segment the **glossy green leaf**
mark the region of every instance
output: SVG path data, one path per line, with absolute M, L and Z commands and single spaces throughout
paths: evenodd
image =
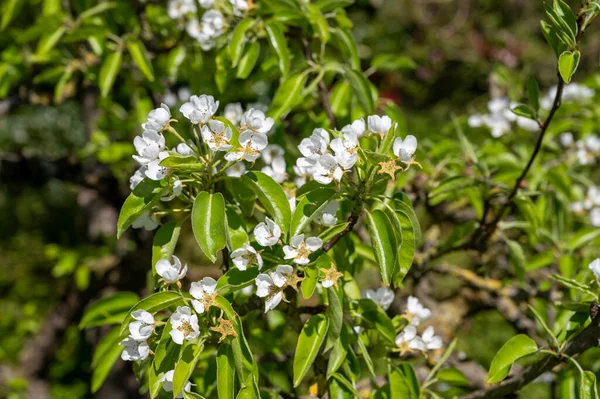
M 316 357 L 325 339 L 328 328 L 328 320 L 323 314 L 318 314 L 311 317 L 305 324 L 299 336 L 293 362 L 293 377 L 294 387 L 298 386 L 310 368 Z
M 380 268 L 383 284 L 388 285 L 391 283 L 396 263 L 396 239 L 392 227 L 392 223 L 383 211 L 377 209 L 372 212 L 366 212 L 366 221 L 371 241 L 377 262 Z
M 175 366 L 173 378 L 173 389 L 174 397 L 180 392 L 182 391 L 185 384 L 190 379 L 191 375 L 195 368 L 203 349 L 203 344 L 191 341 L 187 341 L 182 350 L 180 358 Z
M 344 74 L 346 79 L 350 85 L 354 95 L 366 115 L 370 115 L 374 113 L 375 106 L 368 81 L 362 72 L 346 68 Z
M 233 31 L 228 47 L 228 50 L 232 65 L 232 67 L 236 67 L 243 53 L 245 45 L 248 40 L 247 33 L 254 24 L 255 20 L 251 18 L 247 18 L 242 20 L 238 23 Z
M 533 120 L 536 120 L 536 113 L 530 106 L 523 104 L 521 104 L 512 109 L 512 112 L 517 115 L 523 117 Z
M 320 0 L 315 3 L 323 13 L 330 12 L 340 8 L 344 8 L 350 6 L 355 2 L 352 0 Z
M 217 259 L 218 252 L 223 249 L 226 245 L 227 224 L 225 212 L 225 202 L 221 193 L 211 194 L 205 191 L 198 194 L 194 202 L 192 210 L 192 227 L 194 235 L 199 246 L 202 251 L 209 260 L 214 263 Z
M 330 338 L 334 340 L 338 338 L 342 329 L 344 309 L 343 308 L 343 291 L 340 289 L 336 289 L 334 285 L 333 287 L 327 288 L 328 296 L 329 303 L 325 313 L 329 321 L 329 325 L 328 332 Z
M 580 387 L 580 399 L 596 399 L 600 398 L 596 381 L 596 377 L 594 373 L 590 371 L 584 371 L 581 376 Z
M 556 274 L 552 274 L 551 277 L 558 282 L 563 285 L 571 289 L 574 289 L 583 293 L 597 298 L 597 295 L 592 291 L 591 291 L 589 286 L 581 283 L 573 279 L 567 278 L 563 276 Z
M 367 299 L 360 299 L 352 304 L 352 309 L 355 314 L 370 324 L 387 340 L 389 344 L 394 345 L 396 334 L 394 326 L 391 320 L 383 310 L 374 301 Z
M 146 78 L 150 81 L 154 81 L 154 74 L 152 65 L 146 48 L 142 42 L 136 39 L 132 39 L 127 42 L 128 49 L 131 56 L 138 68 Z
M 307 77 L 306 73 L 296 73 L 298 74 L 291 75 L 285 80 L 281 84 L 275 93 L 270 107 L 268 113 L 269 116 L 276 120 L 278 120 L 285 116 L 294 106 L 302 100 L 300 94 L 306 83 Z
M 280 24 L 274 21 L 270 21 L 265 24 L 265 28 L 267 32 L 271 46 L 277 55 L 279 60 L 278 64 L 283 78 L 285 79 L 289 73 L 291 61 L 291 56 L 283 30 Z
M 349 59 L 352 69 L 356 70 L 360 72 L 360 59 L 358 54 L 357 43 L 348 30 L 343 29 L 333 29 L 332 31 L 334 35 L 336 45 L 344 55 L 344 57 Z
M 330 188 L 319 188 L 309 192 L 297 199 L 297 204 L 291 220 L 290 229 L 290 236 L 294 236 L 303 233 L 306 227 L 308 227 L 311 223 L 335 197 L 337 192 Z
M 390 399 L 418 399 L 420 394 L 420 389 L 416 375 L 411 365 L 407 363 L 402 363 L 397 366 L 390 366 L 389 369 L 388 375 L 390 383 Z
M 334 344 L 329 356 L 327 368 L 327 374 L 328 376 L 332 373 L 336 372 L 341 366 L 345 360 L 347 355 L 348 348 L 349 342 L 349 335 L 346 327 L 344 326 L 342 329 L 339 337 Z
M 503 380 L 508 374 L 513 363 L 519 359 L 529 354 L 536 352 L 538 348 L 535 342 L 527 336 L 523 334 L 520 334 L 508 340 L 496 354 L 491 364 L 488 375 L 488 383 L 495 383 Z
M 246 79 L 250 74 L 254 68 L 258 59 L 260 52 L 260 45 L 258 41 L 251 42 L 243 56 L 239 61 L 239 63 L 237 66 L 236 77 L 239 79 Z
M 415 62 L 410 58 L 406 56 L 393 54 L 377 54 L 373 59 L 371 63 L 372 67 L 378 70 L 383 71 L 393 71 L 414 70 L 417 66 Z
M 65 26 L 59 26 L 56 30 L 43 36 L 38 43 L 36 55 L 41 56 L 45 55 L 54 48 L 59 41 L 63 36 L 67 30 Z
M 310 298 L 313 294 L 317 284 L 318 280 L 319 272 L 318 268 L 312 267 L 308 267 L 304 269 L 304 278 L 301 283 L 301 291 L 304 298 L 306 299 Z M 324 254 L 320 257 L 327 256 L 329 255 Z
M 217 354 L 217 390 L 219 399 L 231 399 L 235 397 L 235 368 L 232 349 L 230 345 L 220 345 Z
M 129 309 L 139 301 L 139 297 L 136 293 L 123 291 L 101 299 L 96 302 L 87 309 L 81 319 L 79 324 L 79 328 L 88 328 L 108 324 L 120 324 L 126 316 Z
M 101 97 L 107 97 L 112 88 L 117 76 L 121 66 L 122 56 L 122 51 L 120 47 L 118 50 L 107 55 L 102 63 L 99 74 L 98 82 L 101 92 Z
M 537 112 L 540 107 L 540 92 L 539 85 L 536 79 L 532 75 L 527 82 L 527 89 L 529 102 L 532 108 Z
M 155 349 L 155 354 L 149 372 L 149 392 L 152 399 L 158 396 L 162 390 L 162 385 L 161 378 L 165 373 L 173 368 L 179 357 L 181 346 L 175 343 L 170 336 L 170 332 L 172 328 L 171 324 L 167 322 L 164 327 L 159 342 Z
M 582 229 L 579 231 L 577 231 L 569 241 L 567 247 L 570 251 L 574 251 L 579 249 L 592 242 L 597 238 L 600 237 L 600 229 L 596 228 L 591 228 L 587 229 Z
M 152 270 L 155 275 L 156 271 L 155 267 L 157 262 L 162 259 L 168 259 L 170 262 L 180 235 L 182 224 L 181 222 L 169 222 L 159 228 L 154 237 L 152 251 Z
M 92 393 L 97 392 L 100 388 L 110 372 L 114 364 L 120 357 L 123 347 L 119 345 L 120 340 L 126 338 L 119 333 L 119 328 L 115 327 L 101 339 L 94 355 L 94 367 L 91 380 L 91 389 Z
M 578 66 L 580 58 L 580 51 L 564 51 L 560 56 L 558 65 L 560 74 L 566 84 L 570 83 L 573 75 L 575 72 Z
M 129 311 L 125 319 L 121 325 L 121 332 L 124 332 L 128 328 L 128 324 L 133 320 L 131 313 L 137 310 L 141 309 L 151 313 L 157 312 L 172 306 L 181 306 L 185 305 L 182 297 L 180 293 L 172 291 L 164 291 L 162 292 L 158 292 L 143 299 L 129 309 Z
M 575 38 L 578 32 L 577 20 L 575 15 L 569 6 L 562 0 L 554 0 L 553 7 L 557 14 L 561 19 L 564 23 L 568 30 L 571 37 Z
M 313 36 L 318 37 L 324 43 L 328 42 L 330 38 L 330 29 L 326 19 L 317 5 L 311 3 L 305 2 L 301 2 L 304 9 L 306 18 L 308 19 L 313 29 Z
M 243 271 L 233 267 L 217 280 L 217 291 L 222 295 L 226 295 L 254 284 L 254 280 L 259 273 L 258 267 L 250 267 Z

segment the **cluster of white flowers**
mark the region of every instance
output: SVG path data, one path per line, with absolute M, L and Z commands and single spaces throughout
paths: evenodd
M 564 86 L 562 96 L 562 102 L 565 103 L 574 102 L 579 103 L 583 103 L 594 97 L 596 91 L 584 85 L 576 83 L 572 83 Z M 551 109 L 556 93 L 557 87 L 553 86 L 548 91 L 545 96 L 544 95 L 540 101 L 540 107 L 547 110 Z
M 123 360 L 128 361 L 144 360 L 150 355 L 150 349 L 147 340 L 154 332 L 155 321 L 153 315 L 142 309 L 132 312 L 131 316 L 135 320 L 128 325 L 130 334 L 127 338 L 120 342 L 120 345 L 124 347 L 121 357 Z
M 490 129 L 492 137 L 497 138 L 509 133 L 513 127 L 513 123 L 525 130 L 530 131 L 535 131 L 539 129 L 539 125 L 536 121 L 517 115 L 511 110 L 519 104 L 510 101 L 507 97 L 503 97 L 493 99 L 488 102 L 488 114 L 477 114 L 469 116 L 468 123 L 469 127 L 478 128 L 484 126 Z
M 576 152 L 578 162 L 582 165 L 587 165 L 595 163 L 598 158 L 600 158 L 600 137 L 594 134 L 589 134 L 580 140 L 575 141 L 573 134 L 570 132 L 564 132 L 559 136 L 559 140 L 562 146 L 566 148 L 573 148 Z
M 442 340 L 440 336 L 436 335 L 432 326 L 427 327 L 420 337 L 417 332 L 417 328 L 421 321 L 425 320 L 431 316 L 431 311 L 420 303 L 417 298 L 410 296 L 407 302 L 407 307 L 404 316 L 409 322 L 409 325 L 404 328 L 397 336 L 395 342 L 400 349 L 401 354 L 411 351 L 418 351 L 425 352 L 429 350 L 434 350 L 442 348 Z
M 577 214 L 582 215 L 589 213 L 590 221 L 593 227 L 600 227 L 600 188 L 596 187 L 589 187 L 585 199 L 582 201 L 576 201 L 571 204 L 571 210 Z
M 199 0 L 198 3 L 202 9 L 207 10 L 202 13 L 201 21 L 198 21 L 196 0 L 169 0 L 168 7 L 168 15 L 173 19 L 178 21 L 181 25 L 185 24 L 185 28 L 188 34 L 197 41 L 203 50 L 208 51 L 215 47 L 217 38 L 222 36 L 227 26 L 226 18 L 221 11 L 213 8 L 215 0 Z M 232 10 L 226 9 L 233 15 L 240 16 L 250 8 L 250 6 L 247 0 L 229 0 L 229 5 Z

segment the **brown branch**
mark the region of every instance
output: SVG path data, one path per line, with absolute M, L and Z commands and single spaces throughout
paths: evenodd
M 323 247 L 323 251 L 326 252 L 328 251 L 339 241 L 347 234 L 352 231 L 358 220 L 360 216 L 360 212 L 353 212 L 349 217 L 347 222 L 348 224 L 345 229 L 329 240 Z
M 460 398 L 462 399 L 486 399 L 503 398 L 517 391 L 535 379 L 542 374 L 551 370 L 556 366 L 567 361 L 567 357 L 558 355 L 560 356 L 548 356 L 533 364 L 525 368 L 517 375 L 513 376 L 490 388 L 478 390 Z M 569 342 L 563 352 L 566 355 L 570 357 L 576 356 L 591 348 L 598 346 L 600 334 L 600 304 L 595 303 L 591 305 L 590 312 L 592 316 L 592 321 L 582 332 Z

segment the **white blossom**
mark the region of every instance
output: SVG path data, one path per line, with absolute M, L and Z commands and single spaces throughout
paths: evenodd
M 262 158 L 266 164 L 270 165 L 277 160 L 283 159 L 285 153 L 283 148 L 276 144 L 270 144 L 265 147 L 265 149 L 261 151 Z
M 412 135 L 408 135 L 403 141 L 400 137 L 395 139 L 393 145 L 393 152 L 402 162 L 407 163 L 411 163 L 413 160 L 413 154 L 415 153 L 417 146 L 417 139 Z
M 335 225 L 338 219 L 337 219 L 336 215 L 340 207 L 339 203 L 335 200 L 331 200 L 326 206 L 315 218 L 315 222 L 321 225 L 329 227 Z
M 589 264 L 589 268 L 592 272 L 594 275 L 596 279 L 600 279 L 600 258 L 597 258 Z
M 281 229 L 274 221 L 267 217 L 265 217 L 265 221 L 258 224 L 256 226 L 254 229 L 254 235 L 256 240 L 258 244 L 264 247 L 270 247 L 276 244 L 279 240 L 282 232 Z
M 215 47 L 216 43 L 213 36 L 208 32 L 204 28 L 197 19 L 193 18 L 186 23 L 186 30 L 190 36 L 194 38 L 199 43 L 201 48 L 205 51 L 208 51 Z
M 145 172 L 148 168 L 144 165 L 141 166 L 141 167 L 136 170 L 129 180 L 130 184 L 130 188 L 132 192 L 141 182 L 142 182 L 145 177 Z
M 165 196 L 161 198 L 161 201 L 166 202 L 170 201 L 182 194 L 183 188 L 183 183 L 176 177 L 175 177 L 171 184 L 170 190 L 170 194 Z
M 382 309 L 386 310 L 390 307 L 394 300 L 394 292 L 391 288 L 387 287 L 381 287 L 376 291 L 368 288 L 365 292 L 365 297 L 373 301 L 379 305 Z
M 198 0 L 200 6 L 206 9 L 211 8 L 214 4 L 214 0 Z
M 346 170 L 351 169 L 357 161 L 357 155 L 356 151 L 359 149 L 358 140 L 357 136 L 349 133 L 345 134 L 343 138 L 336 138 L 332 140 L 330 144 L 330 148 L 334 151 L 335 155 L 335 160 L 340 166 Z
M 275 308 L 280 303 L 283 298 L 283 289 L 287 282 L 289 276 L 291 276 L 294 271 L 292 267 L 288 265 L 279 265 L 275 272 L 271 271 L 267 274 L 263 272 L 256 277 L 255 282 L 257 288 L 256 295 L 262 298 L 266 298 L 265 303 L 265 313 Z
M 152 161 L 147 164 L 147 169 L 144 174 L 149 178 L 156 181 L 161 180 L 167 176 L 168 172 L 168 168 L 160 165 L 160 162 L 168 157 L 169 153 L 165 151 L 159 152 L 158 158 Z
M 296 193 L 295 189 L 293 190 L 285 190 L 285 194 L 289 204 L 292 214 L 295 210 L 296 208 Z
M 321 156 L 325 154 L 330 141 L 329 135 L 325 129 L 319 128 L 314 129 L 311 136 L 302 140 L 298 147 L 304 158 L 299 158 L 297 161 L 297 165 L 302 168 L 311 166 L 316 164 Z
M 175 149 L 175 151 L 179 154 L 183 156 L 187 156 L 192 155 L 194 154 L 192 149 L 188 144 L 184 143 L 179 143 Z
M 365 122 L 363 118 L 362 118 L 352 122 L 352 123 L 347 125 L 343 127 L 341 131 L 344 135 L 348 135 L 349 134 L 359 138 L 363 136 L 365 131 Z
M 247 0 L 229 0 L 229 1 L 233 8 L 235 16 L 241 16 L 243 12 L 247 11 L 250 7 Z
M 304 238 L 304 233 L 296 236 L 292 237 L 290 244 L 283 247 L 283 250 L 285 255 L 284 259 L 293 259 L 293 262 L 300 265 L 304 265 L 309 263 L 309 256 L 316 251 L 322 246 L 322 240 L 317 237 L 312 237 Z
M 270 117 L 266 117 L 264 112 L 253 108 L 249 108 L 243 115 L 240 123 L 242 127 L 245 127 L 255 132 L 264 134 L 268 134 L 272 128 L 274 124 L 274 120 Z
M 129 323 L 128 327 L 130 332 L 130 337 L 135 340 L 142 341 L 148 339 L 152 334 L 154 330 L 154 323 L 155 321 L 153 315 L 143 309 L 139 309 L 131 313 L 132 317 L 135 321 Z
M 260 271 L 263 265 L 263 261 L 261 255 L 252 246 L 248 244 L 244 244 L 241 248 L 234 250 L 231 254 L 232 261 L 237 268 L 241 270 L 246 270 L 249 265 L 257 264 Z
M 187 272 L 187 264 L 183 265 L 179 258 L 173 254 L 173 264 L 167 259 L 162 259 L 158 260 L 155 266 L 156 272 L 165 282 L 170 283 L 174 283 L 182 279 L 186 276 Z
M 171 314 L 170 321 L 172 328 L 170 334 L 174 342 L 180 345 L 183 344 L 183 340 L 191 340 L 196 338 L 199 334 L 198 316 L 192 313 L 190 308 L 186 306 L 178 306 L 175 313 Z
M 193 307 L 196 312 L 200 314 L 204 313 L 207 308 L 211 305 L 213 299 L 212 297 L 215 293 L 217 284 L 216 280 L 210 277 L 205 277 L 199 282 L 194 282 L 191 284 L 190 291 L 191 296 L 195 299 L 191 302 Z
M 387 116 L 370 115 L 367 119 L 368 129 L 370 132 L 382 135 L 382 136 L 388 133 L 388 132 L 392 126 L 392 120 Z
M 207 144 L 212 151 L 226 151 L 233 147 L 229 143 L 232 137 L 232 130 L 228 125 L 226 128 L 223 122 L 216 120 L 210 120 L 206 125 L 202 126 L 201 132 L 202 138 Z
M 576 102 L 580 103 L 584 102 L 593 97 L 595 93 L 593 89 L 578 83 L 573 83 L 564 86 L 562 96 L 562 103 Z M 540 105 L 542 109 L 551 109 L 557 89 L 554 85 L 541 100 Z
M 326 154 L 320 157 L 313 175 L 313 178 L 318 182 L 322 184 L 328 184 L 333 181 L 340 182 L 343 176 L 343 170 L 336 161 L 334 157 L 330 154 Z
M 407 303 L 406 315 L 412 325 L 418 325 L 421 321 L 426 319 L 431 316 L 431 311 L 423 306 L 416 297 L 409 296 Z
M 275 158 L 271 164 L 263 167 L 261 171 L 269 176 L 278 183 L 283 183 L 287 179 L 286 164 L 284 158 Z
M 138 228 L 143 228 L 148 231 L 154 230 L 158 226 L 158 222 L 155 216 L 150 214 L 149 212 L 146 212 L 141 215 L 132 223 L 132 227 L 137 229 Z
M 243 109 L 241 103 L 231 103 L 224 106 L 224 117 L 237 126 L 241 122 L 243 115 Z
M 215 101 L 213 96 L 205 95 L 197 96 L 193 95 L 188 102 L 184 103 L 180 108 L 180 112 L 195 125 L 199 123 L 203 124 L 207 123 L 217 111 L 219 105 L 219 101 Z
M 121 355 L 122 360 L 127 361 L 132 361 L 145 360 L 149 356 L 150 350 L 149 346 L 146 341 L 138 341 L 130 337 L 127 337 L 118 344 L 124 347 L 123 351 Z
M 590 221 L 593 227 L 600 227 L 600 208 L 596 207 L 597 208 L 593 208 L 590 213 Z
M 178 19 L 184 16 L 189 13 L 196 13 L 196 5 L 195 0 L 169 0 L 168 5 L 168 14 L 170 18 L 174 19 Z
M 426 346 L 424 342 L 417 334 L 417 328 L 413 325 L 407 325 L 396 337 L 395 342 L 398 347 L 400 347 L 402 351 L 406 351 L 415 350 L 422 351 L 426 350 Z
M 202 31 L 212 37 L 216 37 L 221 35 L 224 23 L 223 19 L 223 15 L 218 11 L 214 9 L 206 11 L 202 16 Z
M 440 336 L 435 334 L 433 327 L 429 326 L 423 333 L 421 337 L 426 347 L 426 349 L 431 350 L 442 349 L 442 340 Z
M 244 163 L 242 162 L 237 162 L 231 166 L 225 171 L 226 175 L 227 175 L 231 177 L 236 177 L 238 178 L 242 176 L 246 171 L 246 167 Z
M 163 375 L 159 381 L 162 383 L 162 388 L 167 392 L 172 392 L 173 388 L 174 370 L 169 370 Z M 191 392 L 191 384 L 189 380 L 184 383 L 182 392 L 180 392 L 173 397 L 179 399 L 184 397 L 183 391 L 187 392 Z
M 156 160 L 165 147 L 165 139 L 163 135 L 154 130 L 145 130 L 141 136 L 135 136 L 133 143 L 138 154 L 133 156 L 134 160 L 143 165 L 145 165 L 152 161 Z
M 268 145 L 268 139 L 266 135 L 261 133 L 256 133 L 251 130 L 245 130 L 240 134 L 239 139 L 240 146 L 237 151 L 227 153 L 225 157 L 226 160 L 230 161 L 242 159 L 252 162 L 256 160 L 260 156 L 260 152 Z
M 150 111 L 147 117 L 147 122 L 141 126 L 146 130 L 153 130 L 159 132 L 163 130 L 168 124 L 171 117 L 170 111 L 169 107 L 165 104 L 161 104 L 161 107 L 154 109 Z
M 574 137 L 572 133 L 570 132 L 565 132 L 561 134 L 559 138 L 561 145 L 564 145 L 562 146 L 567 147 L 571 146 L 574 142 Z

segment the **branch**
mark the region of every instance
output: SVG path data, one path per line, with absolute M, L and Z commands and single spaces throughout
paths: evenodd
M 347 222 L 348 224 L 345 229 L 332 238 L 323 246 L 323 251 L 326 252 L 328 251 L 339 241 L 347 234 L 352 231 L 352 230 L 358 221 L 361 213 L 353 212 L 349 217 Z
M 521 373 L 513 376 L 490 388 L 478 390 L 460 398 L 462 399 L 485 399 L 504 398 L 517 391 L 535 379 L 542 374 L 549 371 L 556 366 L 567 361 L 567 357 L 560 356 L 560 354 L 556 357 L 552 356 L 548 356 L 533 364 L 523 369 Z M 600 334 L 600 304 L 594 303 L 590 308 L 592 319 L 591 323 L 578 335 L 568 343 L 563 353 L 570 357 L 576 356 L 591 348 L 598 346 Z

